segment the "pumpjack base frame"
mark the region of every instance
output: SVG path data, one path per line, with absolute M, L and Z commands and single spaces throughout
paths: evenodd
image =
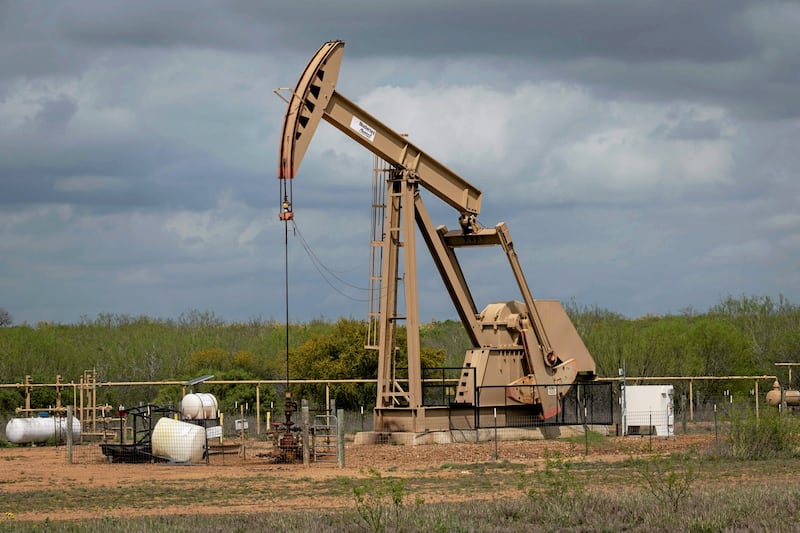
M 388 444 L 414 446 L 414 445 L 488 442 L 496 441 L 539 440 L 547 440 L 584 435 L 584 426 L 544 426 L 536 428 L 491 428 L 431 431 L 422 433 L 402 432 L 385 432 L 367 431 L 355 433 L 354 445 Z M 604 435 L 609 435 L 609 427 L 604 425 L 587 426 L 588 430 Z

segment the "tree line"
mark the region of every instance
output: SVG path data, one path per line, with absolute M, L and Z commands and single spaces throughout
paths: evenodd
M 377 351 L 366 349 L 367 325 L 364 321 L 343 318 L 333 322 L 320 319 L 304 323 L 292 323 L 287 326 L 272 320 L 254 319 L 244 323 L 229 323 L 210 312 L 191 311 L 171 320 L 119 314 L 101 314 L 92 319 L 85 317 L 75 324 L 8 325 L 0 329 L 0 383 L 22 383 L 28 374 L 35 383 L 53 383 L 59 374 L 64 382 L 79 382 L 84 370 L 96 370 L 97 381 L 181 381 L 212 373 L 218 380 L 286 379 L 286 349 L 289 345 L 289 376 L 294 379 L 328 379 L 375 378 L 377 374 Z M 676 314 L 631 319 L 604 308 L 570 302 L 564 306 L 596 362 L 599 377 L 617 376 L 622 367 L 628 376 L 776 375 L 775 362 L 800 362 L 800 307 L 781 296 L 729 296 L 703 313 L 688 309 Z M 420 329 L 423 365 L 429 367 L 460 367 L 469 342 L 460 321 L 446 320 L 424 324 Z M 175 400 L 181 391 L 155 387 L 146 391 L 117 390 L 108 402 L 127 404 L 144 401 Z M 339 384 L 334 392 L 339 406 L 347 408 L 374 402 L 374 389 Z M 225 402 L 255 402 L 253 387 L 217 386 Z M 0 411 L 8 413 L 22 403 L 19 389 L 0 389 Z M 33 389 L 41 408 L 53 402 L 52 391 Z M 262 403 L 278 397 L 275 391 L 262 391 Z M 320 387 L 309 387 L 299 393 L 321 395 Z M 405 331 L 401 328 L 398 334 L 401 354 L 405 344 Z M 725 385 L 710 383 L 703 385 L 710 393 Z

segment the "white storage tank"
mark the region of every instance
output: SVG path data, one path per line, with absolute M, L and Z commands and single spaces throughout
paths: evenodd
M 655 435 L 665 437 L 674 437 L 673 385 L 641 385 L 639 386 L 624 386 L 622 390 L 623 398 L 623 407 L 622 414 L 624 435 Z
M 65 441 L 67 436 L 67 419 L 64 417 L 36 417 L 32 418 L 13 418 L 7 423 L 5 431 L 7 440 L 12 443 L 17 444 L 38 443 L 45 442 L 50 439 L 55 438 L 61 441 Z M 73 440 L 77 441 L 80 437 L 81 430 L 80 421 L 76 418 L 72 418 L 72 432 Z
M 206 434 L 205 429 L 197 425 L 164 417 L 158 421 L 152 431 L 151 438 L 152 454 L 180 463 L 202 463 L 206 442 Z
M 181 402 L 181 411 L 184 418 L 192 420 L 213 419 L 217 419 L 218 402 L 214 395 L 209 393 L 191 393 L 184 396 Z

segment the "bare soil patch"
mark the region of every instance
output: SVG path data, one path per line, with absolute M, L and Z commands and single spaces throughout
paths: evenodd
M 611 437 L 585 451 L 583 443 L 557 440 L 508 441 L 461 444 L 405 446 L 391 445 L 347 445 L 345 455 L 346 467 L 341 469 L 335 464 L 275 464 L 259 456 L 261 442 L 248 447 L 244 458 L 236 455 L 212 456 L 210 464 L 187 466 L 156 464 L 106 464 L 101 457 L 90 462 L 67 464 L 64 447 L 13 447 L 0 449 L 0 501 L 20 501 L 3 496 L 23 496 L 31 501 L 30 510 L 17 503 L 11 508 L 0 507 L 0 514 L 12 513 L 17 520 L 76 519 L 172 514 L 259 512 L 323 509 L 333 510 L 352 506 L 352 491 L 348 489 L 347 480 L 360 480 L 370 475 L 370 469 L 383 475 L 425 479 L 415 490 L 428 502 L 458 500 L 476 497 L 471 487 L 481 473 L 466 466 L 480 463 L 505 462 L 532 466 L 541 463 L 548 454 L 590 462 L 611 462 L 656 454 L 661 455 L 708 448 L 713 442 L 714 435 L 679 435 L 674 438 Z M 445 493 L 437 489 L 437 481 L 464 476 L 463 488 Z M 512 491 L 507 483 L 492 490 L 491 480 L 481 480 L 488 488 L 485 498 L 495 498 Z

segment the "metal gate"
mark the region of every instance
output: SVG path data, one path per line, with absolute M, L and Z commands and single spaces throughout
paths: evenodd
M 337 462 L 338 458 L 338 420 L 336 416 L 331 414 L 315 415 L 311 429 L 312 441 L 313 462 Z

